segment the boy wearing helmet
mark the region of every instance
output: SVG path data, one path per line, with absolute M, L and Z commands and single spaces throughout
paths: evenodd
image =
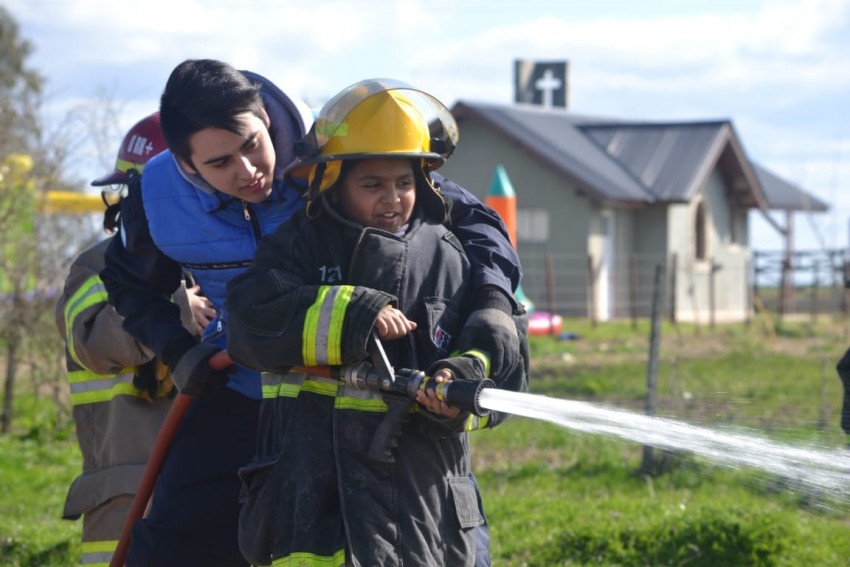
M 416 402 L 386 398 L 380 391 L 359 389 L 332 376 L 288 371 L 292 366 L 351 365 L 369 357 L 371 335 L 377 332 L 392 368 L 423 369 L 439 383 L 459 378 L 482 380 L 491 375 L 488 358 L 463 331 L 475 303 L 470 260 L 455 235 L 444 225 L 451 204 L 429 176 L 452 153 L 458 137 L 457 126 L 449 111 L 435 98 L 396 80 L 369 80 L 350 86 L 326 104 L 301 147 L 305 153 L 289 173 L 307 186 L 308 207 L 261 242 L 252 268 L 229 283 L 226 307 L 230 313 L 229 350 L 233 359 L 266 372 L 257 457 L 242 473 L 247 495 L 240 519 L 240 539 L 244 556 L 260 566 L 277 561 L 302 565 L 474 565 L 476 561 L 476 528 L 484 522 L 469 464 L 468 430 L 494 426 L 504 415 L 479 418 L 437 399 L 433 391 L 417 391 Z M 524 362 L 494 378 L 500 388 L 527 390 L 527 346 L 522 339 Z M 397 440 L 376 453 L 372 443 L 390 422 L 397 431 Z M 525 320 L 518 312 L 514 332 L 524 338 Z
M 227 314 L 223 308 L 226 282 L 249 267 L 260 240 L 305 206 L 299 191 L 285 182 L 282 173 L 295 160 L 294 144 L 308 133 L 313 118 L 306 106 L 286 95 L 267 79 L 214 60 L 186 60 L 173 70 L 162 95 L 160 108 L 163 132 L 170 149 L 148 163 L 141 191 L 122 202 L 122 238 L 112 240 L 102 275 L 112 303 L 125 318 L 124 328 L 157 353 L 173 371 L 174 382 L 183 393 L 196 397 L 175 437 L 160 474 L 148 517 L 136 525 L 127 559 L 129 565 L 244 565 L 236 539 L 241 485 L 236 471 L 253 457 L 261 388 L 260 373 L 237 364 L 228 372 L 211 370 L 208 360 L 226 345 Z M 482 290 L 481 313 L 502 315 L 501 332 L 492 333 L 487 325 L 470 326 L 469 335 L 493 346 L 488 349 L 505 369 L 515 367 L 519 348 L 515 328 L 504 325 L 520 275 L 518 259 L 499 216 L 457 186 L 444 179 L 442 188 L 456 197 L 455 229 L 473 263 L 473 284 Z M 165 298 L 177 287 L 181 269 L 189 269 L 217 310 L 215 319 L 208 325 L 200 342 L 180 328 L 177 309 Z
M 66 344 L 66 360 L 77 439 L 83 456 L 83 470 L 70 487 L 63 512 L 64 519 L 77 519 L 83 514 L 82 564 L 106 564 L 111 559 L 158 432 L 171 404 L 171 384 L 165 368 L 148 349 L 121 329 L 121 318 L 107 302 L 106 292 L 98 275 L 104 264 L 103 255 L 108 243 L 107 238 L 84 251 L 74 260 L 56 308 L 56 325 Z M 159 114 L 155 113 L 137 122 L 122 139 L 114 171 L 90 183 L 104 188 L 102 195 L 107 206 L 103 222 L 105 232 L 111 235 L 116 230 L 119 201 L 131 184 L 138 191 L 138 179 L 147 161 L 166 146 L 159 128 Z M 182 306 L 181 315 L 188 329 L 193 330 L 207 317 L 205 299 L 199 296 L 197 287 L 181 287 L 173 299 Z

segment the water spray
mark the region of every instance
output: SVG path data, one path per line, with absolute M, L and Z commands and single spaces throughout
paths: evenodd
M 820 449 L 793 446 L 748 433 L 718 430 L 694 425 L 672 419 L 639 414 L 625 410 L 602 407 L 588 402 L 553 398 L 541 395 L 511 392 L 497 389 L 484 389 L 478 402 L 485 409 L 546 421 L 575 431 L 616 437 L 663 449 L 685 452 L 705 457 L 723 465 L 755 468 L 781 477 L 810 494 L 846 504 L 850 503 L 850 451 L 842 449 Z

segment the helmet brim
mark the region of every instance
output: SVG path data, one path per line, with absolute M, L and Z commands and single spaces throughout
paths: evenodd
M 106 175 L 91 181 L 90 185 L 96 187 L 110 185 L 117 185 L 126 184 L 128 180 L 126 172 L 116 170 Z

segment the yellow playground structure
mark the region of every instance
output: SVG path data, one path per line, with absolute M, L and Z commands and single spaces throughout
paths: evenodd
M 36 208 L 39 213 L 54 214 L 73 214 L 102 213 L 106 207 L 100 195 L 101 194 L 88 194 L 79 192 L 65 191 L 47 191 L 39 194 L 36 201 Z

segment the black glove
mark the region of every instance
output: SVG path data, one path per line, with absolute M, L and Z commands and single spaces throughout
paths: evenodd
M 843 401 L 843 406 L 841 414 L 841 426 L 845 433 L 850 434 L 850 349 L 848 349 L 838 363 L 836 368 L 843 385 L 844 392 Z
M 133 380 L 133 385 L 138 389 L 144 393 L 144 397 L 149 401 L 153 401 L 160 397 L 173 397 L 176 392 L 170 371 L 165 363 L 157 358 L 153 358 L 148 362 L 140 365 L 135 368 Z
M 516 325 L 511 316 L 513 307 L 509 299 L 502 292 L 492 288 L 481 291 L 477 303 L 478 307 L 470 314 L 460 334 L 458 342 L 458 351 L 463 352 L 471 350 L 481 350 L 490 358 L 490 377 L 497 380 L 509 374 L 520 362 L 520 343 Z
M 183 394 L 194 397 L 213 391 L 225 385 L 228 379 L 228 373 L 224 370 L 213 370 L 210 365 L 210 358 L 222 349 L 211 344 L 199 342 L 187 334 L 179 336 L 168 343 L 164 352 L 163 359 L 172 371 L 172 380 L 179 391 Z
M 158 359 L 154 358 L 148 362 L 140 365 L 135 368 L 133 380 L 133 386 L 146 394 L 146 398 L 150 401 L 156 398 L 158 385 L 156 375 L 157 371 L 156 367 Z

